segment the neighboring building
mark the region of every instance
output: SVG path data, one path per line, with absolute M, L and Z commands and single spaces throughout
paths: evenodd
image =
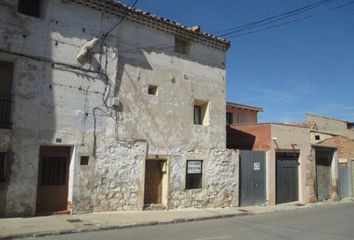
M 348 138 L 354 140 L 354 122 L 350 122 L 342 120 L 335 119 L 323 116 L 308 113 L 308 114 L 305 115 L 305 121 L 314 124 L 314 129 L 318 130 L 318 131 L 331 134 L 340 135 Z
M 354 196 L 354 145 L 354 123 L 347 121 L 330 118 L 329 117 L 312 114 L 306 114 L 305 118 L 305 122 L 299 123 L 289 123 L 294 125 L 307 125 L 310 129 L 310 136 L 312 144 L 317 144 L 323 146 L 327 146 L 332 147 L 337 149 L 338 158 L 339 183 L 339 191 L 342 198 L 350 196 Z
M 232 124 L 253 123 L 257 123 L 258 121 L 258 112 L 262 112 L 263 110 L 264 109 L 258 107 L 246 105 L 235 103 L 227 102 L 226 109 L 226 118 L 227 124 L 232 125 Z
M 334 137 L 327 138 L 323 140 L 318 142 L 317 145 L 323 146 L 327 146 L 337 148 L 338 165 L 339 177 L 339 191 L 342 198 L 353 196 L 354 190 L 354 140 L 341 136 L 332 136 Z
M 199 28 L 189 28 L 166 19 L 107 0 L 26 1 L 3 0 L 0 4 L 0 72 L 0 216 L 27 216 L 57 212 L 81 212 L 127 210 L 140 210 L 146 207 L 179 208 L 190 207 L 215 207 L 238 206 L 238 156 L 236 151 L 225 149 L 226 136 L 225 127 L 225 53 L 231 43 L 223 39 L 201 32 Z
M 335 148 L 331 147 L 312 144 L 310 138 L 310 129 L 302 126 L 295 126 L 277 123 L 260 123 L 258 124 L 246 124 L 230 125 L 227 129 L 227 147 L 231 149 L 262 151 L 266 152 L 266 199 L 270 205 L 288 202 L 299 201 L 305 203 L 329 199 L 337 199 L 338 177 L 337 161 Z

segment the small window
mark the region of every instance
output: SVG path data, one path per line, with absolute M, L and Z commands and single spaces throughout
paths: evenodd
M 201 160 L 187 160 L 186 175 L 186 189 L 193 189 L 202 188 L 202 177 L 203 165 L 203 161 Z
M 176 52 L 187 55 L 189 54 L 190 45 L 189 41 L 177 38 L 175 38 L 175 52 Z
M 227 124 L 233 124 L 233 116 L 232 112 L 227 112 L 226 115 L 226 120 Z
M 202 125 L 202 117 L 201 113 L 202 111 L 201 106 L 195 105 L 194 106 L 194 124 L 198 125 Z
M 5 182 L 6 180 L 6 167 L 7 155 L 9 155 L 5 152 L 0 152 L 0 182 Z
M 208 102 L 201 100 L 195 100 L 194 103 L 194 124 L 199 125 L 205 125 L 205 126 L 209 125 L 209 106 Z
M 246 123 L 247 119 L 246 121 L 246 117 L 245 114 L 240 112 L 239 114 L 238 112 L 237 118 L 237 122 L 240 123 Z
M 158 87 L 154 85 L 149 85 L 148 89 L 148 93 L 149 95 L 153 95 L 157 96 L 158 94 Z
M 41 0 L 19 0 L 18 3 L 18 12 L 26 15 L 38 18 L 40 17 L 40 10 Z
M 315 140 L 320 140 L 320 135 L 315 135 Z
M 347 128 L 349 129 L 353 129 L 354 131 L 354 123 L 347 123 Z
M 80 165 L 88 165 L 89 163 L 89 156 L 81 156 L 80 159 Z

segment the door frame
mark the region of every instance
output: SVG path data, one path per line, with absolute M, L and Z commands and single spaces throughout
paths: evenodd
M 69 202 L 70 182 L 70 178 L 73 176 L 70 176 L 70 170 L 71 164 L 74 164 L 73 154 L 74 148 L 72 145 L 41 145 L 39 146 L 38 159 L 38 163 L 37 182 L 36 195 L 35 212 L 35 216 L 46 215 L 69 214 Z M 44 148 L 66 148 L 70 149 L 67 161 L 68 165 L 67 167 L 66 165 L 67 171 L 66 181 L 67 189 L 67 196 L 68 194 L 67 203 L 68 205 L 67 210 L 61 211 L 48 212 L 44 213 L 38 212 L 38 205 L 40 190 L 41 179 L 42 173 L 41 174 L 42 168 L 42 158 L 41 149 Z
M 338 175 L 338 163 L 336 154 L 337 150 L 337 148 L 333 147 L 314 146 L 315 154 L 315 160 L 314 158 L 315 165 L 315 190 L 316 190 L 315 194 L 316 194 L 317 201 L 322 201 L 324 200 L 319 200 L 318 191 L 319 193 L 318 186 L 318 182 L 317 165 L 316 152 L 319 151 L 323 151 L 332 152 L 332 158 L 330 161 L 330 175 L 331 173 L 330 179 L 331 189 L 332 189 L 330 198 L 328 199 L 333 199 L 332 194 L 333 196 L 333 178 L 337 177 L 339 180 Z M 337 186 L 335 187 L 337 190 L 337 195 L 339 192 L 339 188 L 338 181 L 337 183 Z M 336 171 L 333 170 L 336 169 Z
M 170 162 L 169 158 L 165 155 L 148 155 L 145 159 L 143 163 L 142 180 L 142 209 L 146 208 L 145 207 L 145 186 L 146 166 L 146 162 L 149 161 L 164 161 L 165 163 L 162 180 L 162 190 L 161 203 L 164 207 L 168 207 L 169 184 L 170 166 Z
M 238 205 L 241 207 L 242 206 L 248 206 L 264 204 L 267 202 L 267 158 L 266 153 L 265 151 L 247 150 L 239 150 L 239 173 L 238 171 L 239 177 L 239 201 Z M 242 199 L 245 194 L 242 194 L 243 190 L 242 185 L 243 187 L 243 180 L 242 180 L 244 175 L 242 174 L 243 164 L 245 164 L 241 162 L 246 162 L 246 164 L 249 163 L 251 168 L 253 167 L 252 173 L 254 170 L 254 164 L 255 162 L 260 162 L 259 171 L 262 171 L 263 177 L 263 200 L 261 201 L 255 200 L 255 199 L 247 201 L 242 201 L 246 199 Z M 247 159 L 243 160 L 241 155 L 243 154 L 247 154 L 248 153 L 249 154 L 251 159 Z M 263 155 L 261 160 L 255 159 L 255 155 Z M 255 177 L 255 175 L 252 175 L 251 177 L 250 175 L 251 181 L 254 184 Z M 252 189 L 253 191 L 257 189 L 253 185 Z M 262 164 L 260 161 L 264 162 Z M 262 168 L 263 165 L 263 170 Z
M 296 200 L 293 202 L 299 201 L 300 197 L 300 173 L 299 168 L 301 157 L 301 152 L 297 150 L 296 151 L 292 150 L 280 150 L 275 152 L 275 203 L 276 205 L 281 204 L 287 203 L 289 202 L 279 203 L 278 200 L 278 161 L 277 154 L 296 154 L 297 156 L 297 173 L 296 178 L 297 190 L 296 188 L 297 194 L 297 200 Z

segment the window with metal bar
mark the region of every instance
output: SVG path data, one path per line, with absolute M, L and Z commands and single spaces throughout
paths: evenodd
M 202 174 L 203 166 L 202 168 L 203 162 L 202 160 L 189 160 L 187 161 L 186 174 L 186 189 L 193 189 L 202 188 Z
M 6 180 L 6 165 L 7 155 L 9 155 L 5 152 L 0 152 L 0 182 L 5 182 Z
M 0 128 L 11 128 L 11 113 L 12 93 L 12 85 L 13 69 L 13 65 L 12 63 L 0 61 Z

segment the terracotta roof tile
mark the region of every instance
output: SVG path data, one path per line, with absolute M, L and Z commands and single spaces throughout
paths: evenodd
M 171 33 L 172 32 L 176 31 L 176 33 L 182 37 L 193 41 L 200 42 L 208 46 L 216 48 L 225 51 L 229 48 L 231 43 L 227 40 L 210 34 L 205 32 L 196 31 L 192 28 L 166 18 L 160 17 L 145 11 L 139 9 L 133 8 L 120 2 L 115 2 L 111 0 L 69 0 L 69 1 L 89 7 L 93 8 L 97 10 L 106 12 L 121 17 L 128 13 L 127 18 L 132 21 L 163 30 Z

